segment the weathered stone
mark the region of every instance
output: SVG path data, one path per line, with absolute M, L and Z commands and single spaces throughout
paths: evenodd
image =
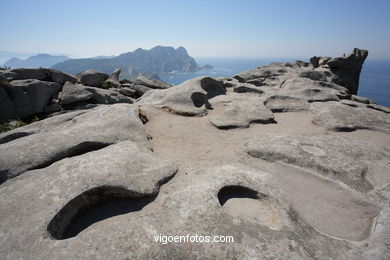
M 15 80 L 10 83 L 10 94 L 12 98 L 15 114 L 19 118 L 23 118 L 34 115 L 44 112 L 44 109 L 49 103 L 54 96 L 58 94 L 61 89 L 60 85 L 56 83 L 31 79 L 25 80 Z
M 76 75 L 76 76 L 80 81 L 83 85 L 85 85 L 93 87 L 102 88 L 103 84 L 106 79 L 110 76 L 104 73 L 93 70 L 88 70 L 86 71 L 85 71 Z
M 275 183 L 270 174 L 242 165 L 228 165 L 188 171 L 185 178 L 174 179 L 163 187 L 159 194 L 159 187 L 163 181 L 173 175 L 175 169 L 167 163 L 160 162 L 144 151 L 127 143 L 119 143 L 101 150 L 59 162 L 47 168 L 26 173 L 23 177 L 8 183 L 0 187 L 0 195 L 7 195 L 8 201 L 17 203 L 7 203 L 3 200 L 0 201 L 0 227 L 4 235 L 0 237 L 3 255 L 13 258 L 26 255 L 37 255 L 46 259 L 56 258 L 60 255 L 65 258 L 138 258 L 142 259 L 157 258 L 162 259 L 173 258 L 178 259 L 201 255 L 226 259 L 231 257 L 240 258 L 311 259 L 307 252 L 320 258 L 337 258 L 341 255 L 351 259 L 359 256 L 360 251 L 344 249 L 349 247 L 348 241 L 328 237 L 315 229 L 304 219 L 288 201 L 288 194 L 284 194 Z M 133 198 L 129 203 L 138 203 L 136 199 L 159 195 L 153 202 L 137 212 L 107 219 L 89 227 L 70 239 L 61 239 L 63 231 L 74 220 L 70 217 L 81 211 L 82 207 L 93 207 L 110 193 L 122 199 Z M 195 240 L 195 233 L 198 237 L 217 234 L 230 237 L 235 242 L 219 243 L 192 243 L 189 239 Z M 180 243 L 155 242 L 159 235 L 188 236 L 188 240 Z M 377 208 L 359 199 L 361 205 L 366 205 L 367 213 L 376 214 Z M 256 211 L 255 216 L 248 214 L 252 210 Z M 41 176 L 44 181 L 39 181 L 35 176 Z
M 4 86 L 0 84 L 0 122 L 6 121 L 8 119 L 12 119 L 16 117 L 16 115 L 15 110 L 13 105 L 12 100 L 7 91 L 7 89 L 10 93 L 9 87 Z
M 258 79 L 254 79 L 246 81 L 246 83 L 255 85 L 256 86 L 262 86 L 263 83 L 265 79 L 260 78 Z
M 147 92 L 151 90 L 153 90 L 153 89 L 143 85 L 132 85 L 131 88 L 135 90 L 136 96 L 138 98 L 142 96 Z
M 0 145 L 0 178 L 1 182 L 5 181 L 29 170 L 42 168 L 64 158 L 73 156 L 90 151 L 100 149 L 111 144 L 126 140 L 132 140 L 147 146 L 146 135 L 142 123 L 138 116 L 138 109 L 132 105 L 124 104 L 117 104 L 110 106 L 100 106 L 87 112 L 87 111 L 72 112 L 50 118 L 10 131 L 0 134 L 0 140 L 8 140 L 7 142 Z M 12 136 L 18 137 L 12 141 Z
M 372 104 L 370 104 L 366 107 L 371 108 L 382 112 L 389 113 L 390 113 L 390 108 L 388 107 L 383 106 L 371 103 Z
M 291 77 L 284 82 L 282 86 L 282 93 L 291 97 L 304 99 L 309 102 L 328 101 L 338 101 L 339 97 L 345 97 L 347 94 L 336 89 L 328 87 L 324 87 L 324 83 L 318 81 L 314 81 L 308 78 L 298 77 Z
M 52 81 L 51 73 L 50 69 L 42 68 L 16 68 L 8 71 L 12 76 L 11 75 L 12 79 L 13 80 L 34 79 L 42 81 Z
M 85 90 L 93 94 L 92 99 L 94 103 L 101 104 L 106 104 L 125 103 L 133 103 L 132 99 L 119 93 L 119 92 L 115 90 L 95 88 L 96 87 L 83 87 L 84 89 Z
M 90 92 L 84 89 L 78 85 L 75 85 L 70 82 L 66 82 L 63 87 L 61 92 L 59 96 L 60 100 L 60 104 L 65 105 L 66 105 L 79 102 L 84 101 L 90 100 L 93 96 L 94 95 Z
M 368 55 L 368 51 L 355 48 L 351 54 L 346 57 L 340 57 L 331 59 L 327 63 L 331 71 L 336 76 L 331 80 L 335 83 L 347 87 L 349 91 L 353 94 L 357 94 L 358 89 L 359 85 L 359 79 L 362 66 L 364 62 Z
M 168 110 L 178 114 L 191 116 L 198 115 L 203 115 L 207 114 L 207 109 L 210 108 L 209 99 L 218 95 L 224 95 L 226 91 L 221 82 L 209 77 L 199 77 L 187 81 L 177 86 L 163 90 L 155 90 L 149 91 L 136 103 L 141 104 L 146 104 L 168 109 Z
M 287 96 L 286 96 L 275 95 L 268 98 L 264 101 L 264 105 L 273 112 L 291 112 L 295 111 L 308 110 L 309 108 L 309 103 L 305 100 L 304 99 Z
M 332 178 L 342 182 L 351 187 L 360 191 L 367 191 L 372 189 L 372 185 L 365 177 L 368 170 L 368 163 L 372 162 L 385 164 L 390 158 L 390 154 L 375 146 L 368 143 L 355 142 L 335 136 L 324 134 L 296 135 L 276 134 L 265 134 L 248 140 L 244 145 L 246 150 L 251 156 L 271 161 L 278 161 L 303 167 L 312 169 L 321 174 Z
M 253 93 L 260 94 L 260 95 L 264 94 L 264 91 L 257 87 L 253 87 L 248 84 L 242 85 L 244 84 L 241 84 L 233 89 L 234 92 L 241 93 Z
M 58 243 L 64 245 L 71 241 L 66 239 L 72 229 L 71 224 L 87 209 L 108 201 L 117 200 L 131 204 L 136 203 L 144 198 L 152 201 L 159 191 L 161 185 L 175 174 L 176 170 L 172 163 L 160 159 L 154 156 L 151 151 L 131 141 L 123 141 L 100 150 L 63 160 L 43 169 L 28 172 L 21 178 L 1 186 L 0 193 L 2 197 L 7 194 L 7 201 L 13 203 L 0 203 L 1 213 L 1 220 L 0 229 L 7 236 L 1 236 L 0 240 L 2 245 L 1 252 L 2 256 L 11 258 L 23 255 L 46 257 L 53 257 L 61 255 L 66 258 L 73 258 L 72 255 L 81 257 L 89 255 L 84 243 L 80 243 L 79 238 L 75 238 L 80 246 L 73 247 L 70 242 L 70 248 L 64 250 L 54 249 Z M 34 254 L 31 250 L 35 244 L 44 242 Z M 50 251 L 46 246 L 53 247 Z M 22 193 L 12 192 L 18 190 Z M 24 197 L 29 199 L 20 200 Z
M 390 115 L 386 113 L 372 109 L 361 107 L 353 107 L 336 102 L 326 102 L 322 103 L 312 103 L 310 106 L 310 110 L 315 114 L 314 123 L 329 129 L 340 131 L 352 131 L 358 129 L 368 129 L 390 133 Z
M 139 76 L 135 79 L 134 84 L 137 85 L 141 85 L 154 89 L 166 89 L 172 87 L 172 85 L 167 83 L 160 80 L 151 79 L 144 76 Z
M 115 88 L 119 88 L 121 87 L 121 83 L 119 81 L 119 76 L 121 72 L 121 70 L 120 69 L 116 69 L 109 77 L 108 79 L 104 81 L 103 86 L 104 89 Z
M 299 74 L 299 77 L 303 77 L 308 78 L 312 80 L 319 81 L 327 81 L 327 78 L 325 74 L 321 73 L 318 71 L 313 71 L 309 70 L 311 71 L 304 71 Z
M 351 95 L 351 100 L 354 101 L 366 104 L 370 104 L 373 103 L 372 100 L 371 100 L 367 98 L 362 97 L 355 95 Z
M 74 84 L 79 80 L 77 78 L 73 76 L 60 71 L 54 69 L 50 69 L 52 80 L 52 81 L 57 83 L 61 85 L 65 85 L 63 84 L 68 81 Z
M 132 98 L 136 98 L 136 90 L 132 89 L 130 84 L 130 87 L 126 87 L 122 85 L 122 87 L 123 88 L 119 89 L 119 93 L 121 93 L 121 94 Z M 125 85 L 127 85 L 126 83 Z
M 229 104 L 227 104 L 223 111 L 217 114 L 213 114 L 210 118 L 210 122 L 215 126 L 220 129 L 226 129 L 242 127 L 249 127 L 250 123 L 274 123 L 274 116 L 272 112 L 267 108 L 266 108 L 262 102 L 255 98 L 249 98 L 249 97 L 242 100 L 236 100 Z
M 52 103 L 54 104 L 51 104 L 47 106 L 44 108 L 44 112 L 49 114 L 57 112 L 62 111 L 62 107 L 61 105 L 57 103 Z
M 35 79 L 37 80 L 54 82 L 62 85 L 67 81 L 71 81 L 69 82 L 75 83 L 77 82 L 77 78 L 73 76 L 60 71 L 54 69 L 40 68 L 18 68 L 14 69 L 8 70 L 4 72 L 6 76 L 13 80 L 31 79 Z

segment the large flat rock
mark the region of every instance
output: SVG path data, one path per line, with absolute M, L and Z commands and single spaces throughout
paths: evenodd
M 88 111 L 80 111 L 68 113 L 57 116 L 4 133 L 0 135 L 1 144 L 0 147 L 0 170 L 2 182 L 32 169 L 42 168 L 66 157 L 74 156 L 88 151 L 100 149 L 108 145 L 116 143 L 120 141 L 131 140 L 147 145 L 145 130 L 139 116 L 138 107 L 127 104 L 117 104 L 109 106 L 104 105 Z
M 104 256 L 94 249 L 77 237 L 73 239 L 64 239 L 70 236 L 69 231 L 76 220 L 85 210 L 103 203 L 119 201 L 126 201 L 131 204 L 147 198 L 150 203 L 159 191 L 159 187 L 176 173 L 176 169 L 172 163 L 155 157 L 149 149 L 132 141 L 123 141 L 100 150 L 59 161 L 46 168 L 28 172 L 0 186 L 0 196 L 8 199 L 0 201 L 0 229 L 1 233 L 0 240 L 1 245 L 0 254 L 3 259 L 28 258 L 87 258 L 98 258 Z M 104 239 L 118 249 L 112 250 L 109 258 L 115 258 L 116 254 L 132 253 L 119 249 L 127 243 L 127 241 L 115 238 L 120 232 L 113 228 L 110 232 L 104 231 L 99 238 L 94 235 L 97 248 L 101 245 L 99 240 Z M 126 225 L 119 229 L 123 231 L 133 230 Z M 132 208 L 127 207 L 131 211 L 138 211 L 137 205 Z M 103 218 L 104 212 L 99 212 Z
M 387 113 L 373 109 L 358 106 L 354 107 L 337 102 L 326 102 L 324 103 L 315 103 L 311 104 L 310 109 L 315 115 L 313 122 L 328 129 L 339 131 L 352 131 L 358 129 L 367 129 L 389 133 L 390 133 L 390 115 Z
M 262 101 L 255 97 L 249 96 L 243 98 L 235 99 L 231 102 L 227 103 L 223 106 L 221 108 L 222 111 L 218 113 L 214 113 L 210 118 L 210 122 L 215 126 L 220 129 L 227 129 L 243 127 L 248 127 L 252 123 L 275 123 L 273 113 L 269 109 L 265 107 Z
M 277 188 L 270 174 L 242 165 L 226 165 L 189 171 L 175 178 L 159 190 L 159 181 L 173 174 L 175 170 L 163 164 L 158 164 L 146 156 L 143 151 L 123 142 L 83 156 L 68 159 L 57 163 L 45 169 L 28 172 L 0 187 L 0 194 L 10 194 L 8 198 L 9 203 L 2 200 L 0 204 L 2 254 L 8 258 L 22 258 L 28 255 L 37 255 L 41 258 L 55 258 L 60 256 L 64 258 L 172 258 L 176 259 L 212 255 L 218 258 L 253 258 L 306 259 L 331 257 L 336 258 L 341 254 L 347 258 L 356 258 L 361 252 L 351 243 L 326 236 L 307 223 L 287 201 L 286 196 Z M 88 199 L 90 190 L 100 185 L 119 186 L 140 196 L 159 193 L 157 198 L 141 210 L 115 217 L 109 218 L 69 239 L 54 240 L 46 230 L 56 214 L 64 207 L 73 211 L 84 201 L 78 196 L 81 192 Z M 227 235 L 233 237 L 235 243 L 192 243 L 188 242 L 176 243 L 155 242 L 159 235 L 188 236 L 195 240 L 195 236 L 220 236 Z M 59 229 L 65 224 L 62 217 L 67 216 L 65 211 L 63 216 L 54 219 Z M 45 176 L 45 182 L 38 181 L 36 175 Z M 113 171 L 109 166 L 119 165 Z M 143 163 L 137 163 L 142 157 Z M 152 162 L 155 166 L 149 169 Z M 20 202 L 17 206 L 13 201 Z
M 247 153 L 254 157 L 270 161 L 276 161 L 296 165 L 302 167 L 311 169 L 317 173 L 342 182 L 352 188 L 362 191 L 368 191 L 372 189 L 372 185 L 365 177 L 368 171 L 370 163 L 386 165 L 390 158 L 390 151 L 382 149 L 368 143 L 353 141 L 332 135 L 324 134 L 305 134 L 297 135 L 275 134 L 266 134 L 257 136 L 248 140 L 244 146 Z

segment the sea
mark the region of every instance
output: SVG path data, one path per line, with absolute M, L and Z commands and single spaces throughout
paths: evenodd
M 271 59 L 257 58 L 196 58 L 197 63 L 202 66 L 205 65 L 212 65 L 214 69 L 183 73 L 167 73 L 159 75 L 161 79 L 174 85 L 178 85 L 183 82 L 189 79 L 200 76 L 220 77 L 225 76 L 231 77 L 243 71 L 252 69 L 275 62 L 292 62 L 298 60 L 308 61 L 309 60 L 292 58 L 288 59 L 284 58 L 275 58 Z M 376 60 L 368 58 L 363 65 L 360 77 L 360 87 L 359 85 L 358 95 L 369 98 L 376 102 L 377 104 L 390 107 L 390 60 Z

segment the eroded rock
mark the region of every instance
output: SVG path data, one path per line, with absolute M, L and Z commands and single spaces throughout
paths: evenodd
M 209 99 L 218 95 L 224 95 L 226 91 L 222 83 L 209 77 L 199 77 L 187 81 L 177 86 L 168 89 L 148 91 L 137 103 L 142 105 L 145 104 L 161 107 L 178 114 L 191 116 L 198 115 L 203 115 L 207 114 L 207 109 L 210 108 Z
M 5 181 L 29 170 L 42 168 L 47 166 L 66 157 L 76 156 L 80 154 L 89 151 L 97 150 L 120 141 L 129 140 L 135 141 L 147 146 L 146 135 L 141 121 L 138 114 L 138 108 L 127 104 L 117 104 L 110 106 L 100 106 L 89 111 L 82 111 L 72 112 L 50 118 L 1 134 L 0 139 L 7 141 L 0 145 L 1 156 L 0 163 L 1 182 Z
M 328 176 L 344 183 L 352 188 L 362 191 L 368 191 L 372 189 L 372 185 L 365 177 L 368 170 L 368 164 L 373 161 L 377 164 L 384 163 L 390 159 L 390 153 L 368 143 L 355 142 L 335 136 L 325 134 L 297 135 L 289 135 L 281 134 L 277 135 L 267 134 L 249 139 L 244 146 L 248 154 L 254 157 L 266 160 L 283 162 L 311 169 L 323 175 Z

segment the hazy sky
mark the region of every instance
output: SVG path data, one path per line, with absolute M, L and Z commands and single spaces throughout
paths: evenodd
M 369 49 L 371 58 L 390 58 L 390 0 L 368 0 L 336 0 L 242 0 L 238 1 L 222 0 L 171 1 L 167 0 L 139 0 L 135 1 L 105 0 L 69 0 L 65 1 L 43 0 L 0 0 L 1 17 L 0 30 L 0 50 L 29 53 L 57 53 L 66 54 L 72 57 L 84 57 L 100 55 L 115 55 L 134 50 L 139 47 L 146 49 L 159 45 L 178 47 L 182 46 L 186 48 L 191 56 L 200 57 L 309 57 L 315 55 L 339 56 L 355 47 Z

